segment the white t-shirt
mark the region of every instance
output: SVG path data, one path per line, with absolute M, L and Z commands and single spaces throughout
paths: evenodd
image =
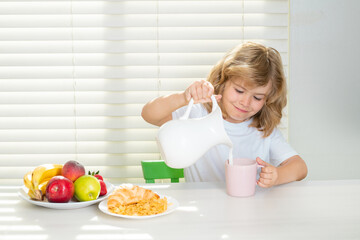
M 225 120 L 224 121 L 224 127 L 233 144 L 233 158 L 250 158 L 255 160 L 258 157 L 267 162 L 275 166 L 279 165 L 285 160 L 293 156 L 298 154 L 286 141 L 279 130 L 275 128 L 271 135 L 265 138 L 262 137 L 262 133 L 253 127 L 248 126 L 252 122 L 252 118 L 248 121 L 240 123 L 231 123 Z M 204 154 L 196 163 L 191 166 L 184 169 L 185 180 L 188 182 L 211 181 L 225 181 L 225 162 L 228 158 L 230 148 L 225 145 L 217 145 Z M 208 114 L 205 108 L 202 104 L 194 104 L 190 113 L 189 118 L 199 118 L 207 115 Z M 188 106 L 185 106 L 173 112 L 172 115 L 173 119 L 179 119 L 185 112 Z

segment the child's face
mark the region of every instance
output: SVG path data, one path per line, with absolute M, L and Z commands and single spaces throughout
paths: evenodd
M 251 88 L 247 86 L 242 83 L 241 79 L 237 78 L 233 78 L 226 82 L 224 90 L 222 96 L 222 104 L 226 111 L 228 115 L 226 120 L 233 123 L 239 123 L 247 120 L 253 116 L 262 109 L 265 103 L 265 99 L 270 90 L 270 82 L 265 86 Z

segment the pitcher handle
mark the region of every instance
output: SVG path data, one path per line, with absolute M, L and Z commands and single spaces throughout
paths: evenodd
M 194 101 L 192 97 L 191 100 L 190 100 L 187 108 L 186 111 L 183 116 L 178 119 L 184 120 L 188 119 L 189 115 L 191 111 L 192 105 L 193 107 Z M 217 101 L 215 97 L 215 95 L 212 95 L 211 97 L 213 105 L 212 106 L 212 113 L 218 106 L 218 105 Z
M 219 106 L 215 97 L 215 95 L 212 95 L 211 97 L 213 105 L 212 106 L 212 112 L 215 111 L 216 108 L 219 107 Z
M 188 119 L 190 112 L 194 102 L 194 101 L 192 97 L 191 99 L 186 110 L 185 114 L 181 117 L 178 119 L 184 120 Z

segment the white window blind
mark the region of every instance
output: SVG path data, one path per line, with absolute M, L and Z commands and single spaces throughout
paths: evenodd
M 193 81 L 206 78 L 213 65 L 231 48 L 244 41 L 252 40 L 280 50 L 286 70 L 288 53 L 288 1 L 134 1 L 64 1 L 0 0 L 0 170 L 1 182 L 21 183 L 24 173 L 38 165 L 46 163 L 63 163 L 71 159 L 76 159 L 85 165 L 88 170 L 99 170 L 107 179 L 134 182 L 143 181 L 140 160 L 160 159 L 155 139 L 157 128 L 146 123 L 140 116 L 143 105 L 154 97 L 183 90 Z M 285 116 L 282 130 L 286 133 L 286 120 Z

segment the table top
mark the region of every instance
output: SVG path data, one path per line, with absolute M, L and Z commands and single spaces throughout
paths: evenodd
M 94 239 L 98 240 L 111 239 L 208 239 L 335 239 L 360 239 L 360 180 L 339 180 L 335 181 L 309 181 L 295 182 L 267 189 L 257 188 L 255 196 L 244 198 L 229 197 L 225 191 L 225 184 L 216 182 L 194 183 L 140 184 L 161 194 L 173 197 L 179 202 L 180 206 L 170 214 L 154 218 L 138 220 L 115 217 L 102 213 L 98 208 L 98 204 L 83 208 L 68 210 L 59 210 L 40 207 L 27 202 L 18 196 L 19 186 L 0 186 L 0 239 Z

